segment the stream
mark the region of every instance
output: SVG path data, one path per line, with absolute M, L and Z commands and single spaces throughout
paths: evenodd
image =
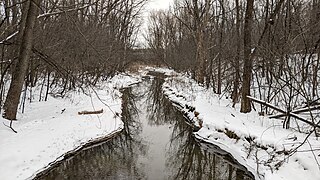
M 124 129 L 119 135 L 108 141 L 81 151 L 74 156 L 64 160 L 40 176 L 34 179 L 57 180 L 68 179 L 72 180 L 105 179 L 115 180 L 116 179 L 148 179 L 152 180 L 179 179 L 187 179 L 194 180 L 198 179 L 227 180 L 249 180 L 254 179 L 252 174 L 248 171 L 226 152 L 213 145 L 198 142 L 194 137 L 192 127 L 187 124 L 183 116 L 171 103 L 163 94 L 161 86 L 164 81 L 162 78 L 147 77 L 143 82 L 129 88 L 123 89 L 122 119 L 124 122 Z

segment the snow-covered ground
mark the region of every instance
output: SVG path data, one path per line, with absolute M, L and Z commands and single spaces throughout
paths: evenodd
M 87 96 L 81 92 L 73 91 L 67 93 L 68 98 L 55 98 L 50 96 L 48 101 L 38 101 L 38 97 L 34 96 L 30 103 L 26 103 L 25 113 L 18 112 L 18 121 L 13 122 L 13 127 L 19 133 L 15 133 L 3 124 L 10 124 L 7 120 L 0 118 L 1 123 L 0 128 L 0 180 L 10 180 L 27 179 L 31 178 L 38 172 L 44 169 L 52 162 L 63 158 L 64 154 L 82 147 L 87 143 L 105 137 L 107 137 L 122 130 L 123 124 L 119 116 L 114 115 L 117 113 L 121 114 L 121 94 L 119 89 L 140 81 L 140 76 L 131 76 L 120 74 L 108 81 L 102 82 L 98 88 L 86 90 Z M 78 112 L 100 110 L 103 109 L 103 113 L 99 114 L 83 115 L 78 115 Z M 34 94 L 37 94 L 37 89 L 34 89 Z
M 231 100 L 213 93 L 212 91 L 202 87 L 185 75 L 176 73 L 172 76 L 168 77 L 163 87 L 164 92 L 174 104 L 180 108 L 187 117 L 202 127 L 199 131 L 195 133 L 196 137 L 205 141 L 218 145 L 223 149 L 231 153 L 240 163 L 244 165 L 255 175 L 256 179 L 275 180 L 281 179 L 294 180 L 298 180 L 302 179 L 309 180 L 320 180 L 320 175 L 319 163 L 320 161 L 320 142 L 313 133 L 306 140 L 307 134 L 298 132 L 292 129 L 283 129 L 281 120 L 275 119 L 270 119 L 264 116 L 259 116 L 257 112 L 245 114 L 240 113 L 238 107 L 232 108 L 232 104 Z M 305 124 L 301 124 L 303 128 L 307 128 Z
M 163 87 L 164 93 L 197 125 L 203 127 L 195 133 L 196 137 L 205 141 L 218 145 L 223 149 L 231 153 L 240 163 L 244 165 L 255 175 L 257 179 L 274 180 L 280 179 L 297 180 L 303 179 L 307 180 L 320 180 L 319 164 L 320 158 L 320 141 L 312 134 L 306 139 L 309 134 L 300 133 L 292 129 L 287 130 L 282 128 L 282 124 L 280 120 L 259 116 L 257 112 L 246 114 L 239 113 L 238 107 L 232 108 L 231 100 L 213 93 L 212 90 L 208 90 L 200 86 L 189 77 L 164 68 L 146 68 L 136 76 L 120 74 L 108 81 L 101 84 L 95 91 L 87 89 L 87 95 L 77 91 L 69 92 L 66 99 L 50 97 L 48 101 L 38 102 L 39 97 L 34 97 L 31 102 L 26 104 L 25 113 L 18 113 L 18 121 L 14 122 L 13 127 L 18 131 L 17 135 L 1 123 L 10 124 L 7 120 L 1 118 L 0 133 L 0 179 L 6 180 L 15 179 L 30 179 L 38 172 L 47 167 L 52 162 L 63 158 L 64 153 L 80 148 L 87 143 L 103 137 L 107 137 L 121 130 L 123 125 L 121 119 L 114 113 L 121 113 L 121 94 L 119 89 L 138 82 L 147 72 L 153 70 L 164 73 L 168 76 Z M 100 110 L 103 109 L 103 113 L 94 115 L 78 115 L 78 112 L 85 111 Z M 307 128 L 304 124 L 301 128 Z M 33 89 L 35 95 L 37 90 Z

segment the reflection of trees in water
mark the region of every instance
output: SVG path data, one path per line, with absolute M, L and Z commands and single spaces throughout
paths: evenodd
M 166 124 L 170 124 L 172 128 L 167 133 L 171 133 L 170 138 L 169 146 L 166 153 L 166 169 L 170 179 L 237 179 L 249 179 L 243 168 L 239 166 L 228 156 L 219 155 L 219 153 L 211 152 L 211 147 L 208 148 L 196 142 L 192 134 L 192 128 L 186 124 L 182 114 L 177 109 L 172 106 L 170 101 L 164 97 L 161 88 L 164 79 L 156 78 L 154 80 L 141 83 L 135 87 L 133 92 L 131 88 L 122 89 L 123 96 L 122 113 L 122 119 L 124 122 L 124 128 L 122 133 L 115 138 L 101 145 L 81 152 L 73 158 L 64 162 L 59 167 L 52 170 L 48 176 L 42 179 L 75 179 L 79 180 L 86 179 L 146 179 L 148 174 L 138 163 L 138 157 L 146 155 L 148 147 L 141 137 L 142 127 L 139 118 L 140 111 L 138 110 L 135 102 L 143 103 L 144 107 L 143 112 L 146 111 L 148 124 L 157 126 Z
M 147 103 L 147 115 L 148 123 L 151 125 L 158 125 L 156 126 L 167 124 L 172 124 L 175 120 L 171 117 L 173 117 L 177 116 L 172 114 L 175 113 L 171 110 L 173 110 L 171 103 L 164 95 L 162 91 L 162 84 L 164 83 L 164 79 L 161 77 L 155 77 L 151 82 L 151 84 L 148 91 L 147 92 L 146 105 Z
M 249 179 L 253 179 L 249 175 L 245 173 L 244 167 L 238 166 L 230 156 L 226 155 L 220 155 L 217 153 L 211 152 L 206 148 L 199 143 L 195 141 L 194 137 L 193 137 L 191 128 L 181 125 L 181 123 L 175 123 L 170 142 L 170 148 L 168 151 L 167 165 L 171 170 L 172 174 L 170 175 L 170 179 L 218 179 L 216 180 L 225 179 L 231 180 Z M 209 148 L 215 148 L 214 146 Z
M 140 122 L 137 121 L 138 111 L 136 108 L 135 101 L 140 97 L 135 94 L 133 94 L 130 88 L 123 90 L 122 119 L 125 122 L 123 132 L 118 136 L 99 146 L 82 151 L 72 158 L 65 161 L 56 168 L 50 171 L 48 175 L 42 178 L 48 180 L 75 179 L 79 180 L 86 179 L 139 179 L 146 179 L 146 175 L 139 167 L 137 163 L 138 155 L 145 154 L 146 152 L 146 147 L 139 136 L 141 129 Z
M 162 92 L 162 85 L 164 80 L 160 78 L 154 78 L 151 83 L 146 95 L 147 112 L 148 122 L 151 125 L 155 125 L 172 124 L 172 133 L 170 137 L 169 149 L 166 153 L 167 155 L 166 164 L 170 173 L 169 179 L 231 179 L 229 180 L 237 179 L 253 179 L 245 173 L 244 168 L 237 165 L 231 157 L 227 156 L 219 155 L 209 151 L 196 142 L 192 134 L 192 128 L 186 124 L 182 113 L 172 106 L 171 102 L 166 98 Z
M 220 155 L 216 152 L 211 152 L 200 143 L 196 142 L 194 137 L 192 133 L 192 128 L 186 124 L 182 114 L 176 110 L 173 106 L 161 106 L 166 108 L 170 115 L 173 120 L 172 122 L 173 126 L 172 133 L 170 137 L 170 144 L 169 149 L 167 152 L 167 166 L 170 170 L 171 174 L 168 179 L 215 179 L 219 180 L 222 179 L 226 179 L 230 180 L 251 179 L 249 175 L 245 173 L 245 168 L 235 162 L 231 156 L 225 155 Z M 210 146 L 209 149 L 216 147 Z
M 121 117 L 122 115 L 122 120 L 124 123 L 123 135 L 121 137 L 123 136 L 123 142 L 120 143 L 131 143 L 124 147 L 130 147 L 132 143 L 136 143 L 141 140 L 141 138 L 137 135 L 142 132 L 141 122 L 139 122 L 139 120 L 138 115 L 139 111 L 136 106 L 135 102 L 141 97 L 136 94 L 132 93 L 132 89 L 130 88 L 125 88 L 127 89 L 123 89 L 122 94 L 123 92 L 122 101 L 122 112 Z M 133 142 L 133 141 L 137 141 L 137 142 Z

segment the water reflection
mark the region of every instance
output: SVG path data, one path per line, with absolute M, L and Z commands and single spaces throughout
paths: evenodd
M 101 145 L 80 152 L 72 158 L 65 161 L 57 167 L 51 170 L 46 176 L 39 179 L 99 179 L 206 179 L 252 179 L 250 174 L 240 165 L 235 162 L 230 156 L 212 151 L 213 146 L 196 142 L 192 134 L 192 129 L 185 122 L 181 113 L 177 111 L 163 95 L 161 89 L 163 79 L 159 78 L 147 80 L 134 87 L 123 90 L 123 100 L 122 119 L 125 123 L 123 132 L 117 137 Z
M 158 126 L 166 124 L 172 124 L 175 120 L 176 116 L 181 114 L 176 114 L 176 111 L 171 104 L 171 102 L 167 100 L 162 92 L 162 88 L 161 87 L 164 82 L 164 79 L 160 78 L 155 78 L 151 83 L 147 96 L 146 102 L 147 108 L 146 108 L 148 113 L 147 120 L 149 124 L 149 125 L 153 125 Z

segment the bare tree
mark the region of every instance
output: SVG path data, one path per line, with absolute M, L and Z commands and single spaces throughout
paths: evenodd
M 4 112 L 3 117 L 12 120 L 16 119 L 16 114 L 22 91 L 29 89 L 30 101 L 33 99 L 32 88 L 37 85 L 41 84 L 40 98 L 38 100 L 47 99 L 48 93 L 57 94 L 62 97 L 67 91 L 85 85 L 94 85 L 99 81 L 111 77 L 118 71 L 124 70 L 131 60 L 130 56 L 135 44 L 135 38 L 139 25 L 138 21 L 140 12 L 146 0 L 74 0 L 70 1 L 64 0 L 45 1 L 35 0 L 20 1 L 14 0 L 7 0 L 0 3 L 1 8 L 4 7 L 5 11 L 0 11 L 1 25 L 0 41 L 1 63 L 0 71 L 1 76 L 0 89 L 1 89 L 0 106 L 2 106 L 2 100 L 7 93 L 7 95 L 4 106 Z M 11 77 L 12 79 L 9 91 L 6 93 L 5 85 Z M 41 8 L 41 14 L 38 15 L 39 8 Z M 25 95 L 21 99 L 26 99 Z M 24 100 L 20 103 L 24 104 Z
M 16 115 L 18 107 L 22 89 L 24 82 L 25 76 L 27 72 L 28 68 L 28 64 L 31 52 L 33 36 L 33 31 L 41 0 L 28 0 L 26 7 L 28 10 L 27 16 L 25 20 L 26 22 L 21 24 L 25 27 L 20 28 L 22 36 L 22 42 L 20 46 L 19 56 L 17 64 L 12 75 L 12 80 L 10 86 L 4 106 L 4 112 L 3 117 L 10 120 L 16 120 Z
M 236 37 L 237 41 L 236 42 L 236 53 L 234 61 L 234 65 L 235 73 L 233 83 L 232 100 L 233 98 L 233 108 L 235 105 L 238 101 L 238 93 L 240 77 L 240 54 L 241 46 L 240 27 L 240 20 L 241 22 L 240 15 L 240 7 L 239 0 L 235 0 L 236 12 Z
M 254 4 L 254 0 L 247 0 L 246 10 L 245 14 L 244 31 L 244 61 L 242 91 L 241 108 L 240 112 L 246 113 L 251 111 L 251 104 L 250 99 L 246 96 L 250 96 L 250 90 L 252 71 L 252 60 L 251 56 L 252 46 L 252 34 L 251 36 L 253 25 L 253 18 Z

